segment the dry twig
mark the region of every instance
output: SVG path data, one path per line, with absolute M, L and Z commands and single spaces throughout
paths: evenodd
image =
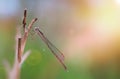
M 22 36 L 24 37 L 21 37 L 22 32 L 21 34 L 20 31 L 20 30 L 18 27 L 17 29 L 16 33 L 17 32 L 15 37 L 16 39 L 15 54 L 15 58 L 13 67 L 11 68 L 8 62 L 6 61 L 4 61 L 4 65 L 5 65 L 8 76 L 8 79 L 19 79 L 20 73 L 21 68 L 22 64 L 25 60 L 30 54 L 30 51 L 28 51 L 23 55 L 21 54 L 23 54 L 26 43 L 28 36 L 29 33 L 34 23 L 36 22 L 37 18 L 33 19 L 29 24 L 27 28 L 26 26 L 26 22 L 27 10 L 26 8 L 24 11 L 24 17 L 22 22 L 24 31 L 23 35 Z
M 26 27 L 26 21 L 27 13 L 27 9 L 25 9 L 24 12 L 24 17 L 22 22 L 23 26 L 23 27 L 24 33 L 26 29 L 25 25 Z
M 21 62 L 21 38 L 18 38 L 18 62 Z

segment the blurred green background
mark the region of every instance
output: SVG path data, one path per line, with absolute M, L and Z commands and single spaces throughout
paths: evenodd
M 22 24 L 23 12 L 26 7 L 28 11 L 27 20 L 27 24 L 33 19 L 31 18 L 37 17 L 38 21 L 33 25 L 35 26 L 39 26 L 42 31 L 51 42 L 59 49 L 64 53 L 65 57 L 65 63 L 67 66 L 69 72 L 66 72 L 64 69 L 44 43 L 39 38 L 37 35 L 29 35 L 25 49 L 25 51 L 30 50 L 31 50 L 31 54 L 30 55 L 27 59 L 22 66 L 21 72 L 20 75 L 20 79 L 120 79 L 120 21 L 120 0 L 0 0 L 0 79 L 7 79 L 7 75 L 3 64 L 4 60 L 7 60 L 10 64 L 12 68 L 14 60 L 15 52 L 15 39 L 16 29 L 17 27 L 21 27 Z

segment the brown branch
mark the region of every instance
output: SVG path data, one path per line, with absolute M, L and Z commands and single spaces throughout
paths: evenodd
M 24 34 L 22 40 L 22 46 L 21 51 L 23 52 L 26 42 L 26 41 L 28 37 L 28 35 L 33 25 L 37 20 L 37 18 L 34 18 L 30 23 L 27 30 Z
M 18 27 L 16 33 L 17 31 L 16 35 L 15 39 L 16 37 L 15 55 L 15 57 L 14 64 L 12 68 L 11 69 L 9 65 L 7 62 L 3 62 L 5 63 L 6 70 L 8 74 L 8 78 L 11 79 L 19 79 L 20 75 L 20 72 L 22 64 L 30 54 L 30 51 L 26 52 L 23 56 L 22 54 L 23 54 L 26 43 L 28 36 L 29 33 L 33 25 L 37 20 L 37 18 L 33 19 L 28 26 L 28 28 L 26 28 L 26 21 L 27 11 L 25 8 L 24 13 L 24 17 L 22 22 L 23 26 L 24 32 L 21 38 L 21 34 L 23 33 L 21 33 L 19 28 Z
M 21 47 L 21 40 L 23 39 L 19 38 L 18 39 L 18 61 L 20 64 L 21 60 L 21 54 L 22 56 Z
M 27 13 L 27 9 L 24 10 L 24 15 L 22 23 L 23 25 L 23 27 L 24 33 L 26 29 L 25 25 L 26 27 L 26 19 Z
M 37 18 L 34 18 L 30 23 L 28 27 L 28 32 L 29 32 L 33 25 L 37 20 Z

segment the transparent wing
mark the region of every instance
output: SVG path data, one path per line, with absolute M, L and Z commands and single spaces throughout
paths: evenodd
M 56 57 L 63 66 L 66 71 L 67 68 L 64 63 L 64 56 L 61 52 L 61 51 L 56 48 L 44 35 L 43 37 L 44 41 L 48 47 L 51 51 Z
M 64 63 L 64 56 L 61 51 L 54 46 L 44 35 L 40 30 L 36 30 L 39 31 L 37 33 L 45 43 L 51 51 L 56 57 L 63 66 L 66 71 L 67 68 Z
M 64 63 L 64 56 L 61 52 L 61 51 L 56 48 L 46 37 L 48 49 L 49 48 L 51 51 L 56 57 L 63 66 L 65 70 L 67 69 Z
M 53 52 L 57 54 L 62 61 L 64 61 L 64 56 L 62 52 L 57 48 L 55 47 L 57 46 L 55 46 L 46 38 L 47 43 L 50 49 L 54 51 Z

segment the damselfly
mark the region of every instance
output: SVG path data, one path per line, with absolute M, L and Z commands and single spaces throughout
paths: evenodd
M 35 29 L 35 31 L 44 42 L 48 47 L 51 51 L 56 57 L 63 66 L 66 71 L 67 69 L 67 68 L 65 64 L 64 63 L 64 57 L 63 53 L 52 44 L 45 36 L 40 30 L 39 27 L 35 27 L 34 31 Z

